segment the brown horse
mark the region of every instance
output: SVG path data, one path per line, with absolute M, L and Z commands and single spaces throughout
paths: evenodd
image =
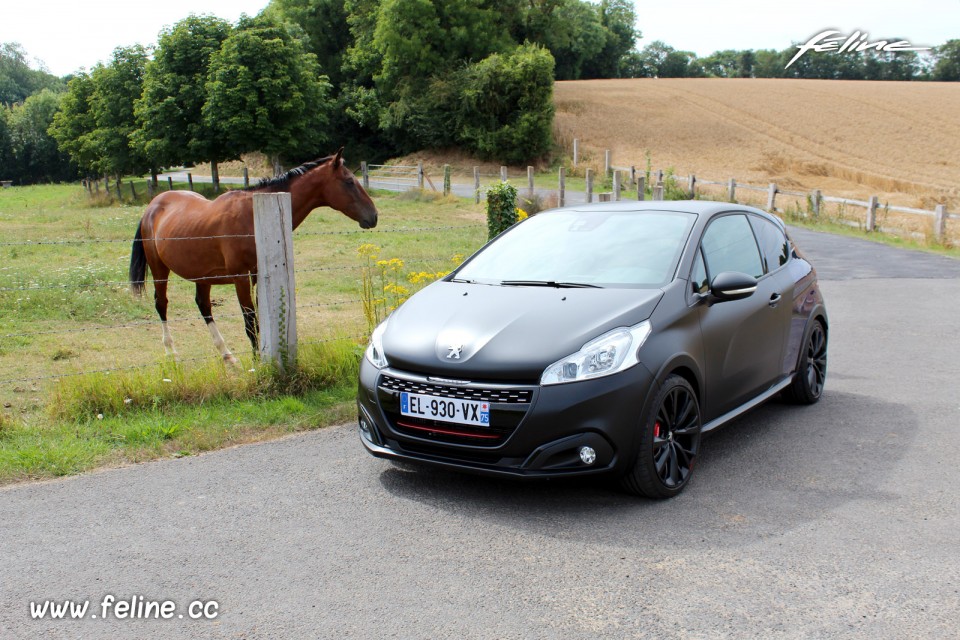
M 211 286 L 217 284 L 234 284 L 243 314 L 246 332 L 256 353 L 258 328 L 251 288 L 256 283 L 257 263 L 252 196 L 256 192 L 291 192 L 293 229 L 297 228 L 316 207 L 327 206 L 342 212 L 365 229 L 376 227 L 378 215 L 376 207 L 354 175 L 344 166 L 341 147 L 336 154 L 307 163 L 276 178 L 262 181 L 255 187 L 225 193 L 212 201 L 190 191 L 169 191 L 154 197 L 140 220 L 133 243 L 129 274 L 132 290 L 139 294 L 143 293 L 147 265 L 154 280 L 156 309 L 160 317 L 163 334 L 162 340 L 168 354 L 177 355 L 167 323 L 167 285 L 170 272 L 196 283 L 196 302 L 213 340 L 225 361 L 233 364 L 237 362 L 226 345 L 212 317 Z

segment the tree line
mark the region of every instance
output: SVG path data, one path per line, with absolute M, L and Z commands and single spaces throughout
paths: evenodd
M 66 79 L 65 90 L 14 96 L 0 112 L 0 177 L 20 182 L 54 180 L 77 175 L 123 175 L 156 172 L 163 167 L 210 161 L 216 182 L 218 163 L 251 151 L 264 152 L 278 169 L 284 161 L 298 162 L 345 143 L 356 156 L 377 159 L 428 147 L 461 147 L 481 157 L 519 163 L 548 154 L 552 146 L 552 86 L 555 78 L 617 77 L 638 36 L 633 7 L 627 0 L 514 0 L 506 2 L 472 0 L 274 0 L 258 17 L 243 16 L 235 26 L 211 15 L 191 15 L 160 33 L 155 47 L 117 47 L 110 60 Z M 33 131 L 45 141 L 43 158 L 11 135 L 25 115 L 40 110 Z
M 929 52 L 916 52 L 880 53 L 874 50 L 856 53 L 808 53 L 789 66 L 786 66 L 797 53 L 796 45 L 784 49 L 732 50 L 717 51 L 705 57 L 698 57 L 692 52 L 678 50 L 660 41 L 652 42 L 639 51 L 629 54 L 623 62 L 624 72 L 630 77 L 655 77 L 782 78 L 905 81 L 960 81 L 960 39 L 953 39 Z
M 548 156 L 552 149 L 553 87 L 554 80 L 638 77 L 769 77 L 960 80 L 960 40 L 951 40 L 926 57 L 915 53 L 846 55 L 809 53 L 785 70 L 795 50 L 726 50 L 701 58 L 657 41 L 638 50 L 635 9 L 627 0 L 274 0 L 259 15 L 230 23 L 211 15 L 192 15 L 161 32 L 154 47 L 117 47 L 110 60 L 65 78 L 30 69 L 22 48 L 12 44 L 0 46 L 0 179 L 23 183 L 67 180 L 82 176 L 117 176 L 159 171 L 164 167 L 210 162 L 216 182 L 218 164 L 252 151 L 264 152 L 279 170 L 283 163 L 298 163 L 345 144 L 351 157 L 378 160 L 426 148 L 461 148 L 481 158 L 514 164 Z

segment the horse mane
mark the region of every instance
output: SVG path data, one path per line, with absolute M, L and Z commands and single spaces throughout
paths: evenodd
M 244 191 L 277 190 L 287 186 L 293 180 L 298 177 L 303 175 L 311 170 L 332 160 L 335 156 L 331 155 L 309 162 L 307 162 L 279 176 L 272 178 L 263 178 L 256 184 L 245 188 Z

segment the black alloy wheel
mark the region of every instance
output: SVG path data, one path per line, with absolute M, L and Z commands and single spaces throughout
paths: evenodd
M 643 426 L 638 456 L 633 468 L 622 480 L 623 487 L 630 492 L 656 499 L 668 498 L 680 493 L 690 480 L 699 450 L 702 426 L 699 406 L 695 392 L 689 383 L 681 376 L 671 375 L 663 384 L 654 402 L 653 407 Z
M 806 342 L 795 377 L 791 385 L 785 391 L 785 395 L 788 400 L 800 404 L 814 404 L 821 398 L 825 382 L 827 366 L 827 336 L 823 325 L 819 320 L 815 320 Z

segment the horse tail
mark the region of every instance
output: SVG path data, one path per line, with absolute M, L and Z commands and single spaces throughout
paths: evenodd
M 142 239 L 141 226 L 141 222 L 138 222 L 136 233 L 132 245 L 132 250 L 129 271 L 129 277 L 132 292 L 138 295 L 143 295 L 147 264 L 145 252 Z

